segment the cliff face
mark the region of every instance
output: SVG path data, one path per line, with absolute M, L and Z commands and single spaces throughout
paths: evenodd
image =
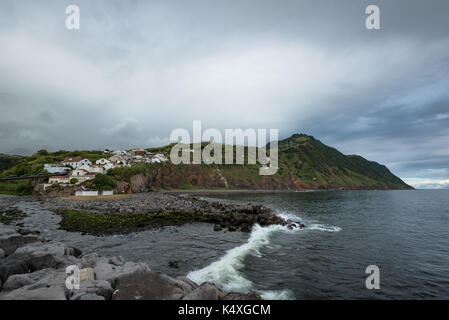
M 236 189 L 269 190 L 320 189 L 412 189 L 408 185 L 389 171 L 387 167 L 355 155 L 345 155 L 333 148 L 325 145 L 311 136 L 297 134 L 279 142 L 279 170 L 274 176 L 259 176 L 259 165 L 174 165 L 169 162 L 143 174 L 132 178 L 128 190 L 136 190 L 144 188 L 150 184 L 153 188 L 172 189 Z

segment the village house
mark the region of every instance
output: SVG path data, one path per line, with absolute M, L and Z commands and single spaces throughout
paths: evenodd
M 104 158 L 103 158 L 96 161 L 96 165 L 102 165 L 104 168 L 106 173 L 109 169 L 111 169 L 116 167 L 113 162 L 108 159 Z
M 155 155 L 151 157 L 151 163 L 160 163 L 168 161 L 168 159 L 162 154 L 155 154 Z
M 88 174 L 88 171 L 84 169 L 80 169 L 82 168 L 73 170 L 71 176 L 73 177 L 77 177 L 84 176 Z
M 146 151 L 146 150 L 142 148 L 137 148 L 139 149 L 135 149 L 129 150 L 130 155 L 133 157 L 139 156 L 144 157 L 148 155 L 148 151 Z
M 111 164 L 111 161 L 110 160 L 105 158 L 102 158 L 96 161 L 97 166 L 98 165 L 102 165 Z
M 98 172 L 89 172 L 83 169 L 77 169 L 72 171 L 72 175 L 68 177 L 70 178 L 69 180 L 74 178 L 75 179 L 79 182 L 83 182 L 87 181 L 92 180 L 94 179 L 97 173 Z
M 53 176 L 49 178 L 49 184 L 55 184 L 55 183 L 68 185 L 69 184 L 73 184 L 70 182 L 74 180 L 71 179 L 76 179 L 76 183 L 80 183 L 95 179 L 95 177 L 97 173 L 93 172 L 88 172 L 84 170 L 79 169 L 75 169 L 77 170 L 72 171 L 72 175 L 64 176 Z
M 113 165 L 118 166 L 123 165 L 127 165 L 128 163 L 128 157 L 124 155 L 119 154 L 115 154 L 115 155 L 111 157 L 108 159 Z
M 84 165 L 91 165 L 92 163 L 90 160 L 86 159 L 82 159 L 81 155 L 76 157 L 69 157 L 65 158 L 61 164 L 65 166 L 69 166 L 73 168 L 73 169 L 77 169 Z
M 107 171 L 103 165 L 84 165 L 80 167 L 79 170 L 83 170 L 89 173 L 90 172 L 105 174 Z

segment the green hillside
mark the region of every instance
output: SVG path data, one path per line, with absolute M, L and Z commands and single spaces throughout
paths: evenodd
M 19 161 L 21 157 L 17 156 L 13 156 L 4 154 L 0 154 L 0 174 L 5 170 L 13 166 Z
M 259 175 L 260 164 L 247 164 L 247 148 L 245 148 L 245 165 L 234 164 L 230 165 L 203 164 L 199 165 L 187 164 L 175 165 L 170 162 L 159 164 L 138 164 L 132 167 L 123 167 L 110 170 L 108 174 L 121 189 L 115 190 L 119 192 L 134 192 L 145 190 L 150 184 L 153 189 L 244 189 L 263 190 L 332 189 L 411 189 L 402 180 L 393 174 L 383 165 L 365 159 L 357 155 L 345 155 L 334 148 L 328 146 L 311 136 L 303 134 L 297 134 L 279 142 L 279 169 L 275 175 L 269 176 L 263 176 Z M 54 163 L 62 161 L 67 156 L 80 156 L 87 158 L 93 162 L 105 156 L 101 151 L 62 151 L 51 153 L 43 150 L 32 156 L 9 160 L 5 157 L 4 164 L 0 177 L 45 173 L 43 169 L 44 163 Z M 23 193 L 31 188 L 23 182 L 0 182 L 0 192 Z M 157 148 L 149 149 L 147 151 L 164 153 L 168 158 L 172 145 Z M 208 144 L 202 143 L 203 148 Z M 236 158 L 234 146 L 234 160 Z
M 59 163 L 66 157 L 82 156 L 83 158 L 87 158 L 92 161 L 95 161 L 105 156 L 101 151 L 60 151 L 51 153 L 44 150 L 42 150 L 31 156 L 25 157 L 20 157 L 4 155 L 0 155 L 0 178 L 11 176 L 34 175 L 42 173 L 47 173 L 44 169 L 44 163 Z M 18 180 L 14 181 L 0 181 L 0 194 L 26 195 L 31 194 L 32 190 L 31 180 Z
M 27 157 L 23 157 L 14 163 L 14 165 L 1 172 L 0 173 L 0 177 L 10 176 L 33 175 L 41 173 L 47 173 L 44 170 L 44 163 L 60 163 L 64 158 L 69 157 L 81 156 L 82 157 L 88 159 L 93 162 L 104 157 L 105 156 L 102 151 L 62 151 L 54 152 L 50 153 L 45 150 L 39 150 L 36 154 Z
M 289 175 L 297 178 L 304 184 L 315 186 L 355 187 L 404 188 L 411 188 L 399 178 L 391 173 L 386 166 L 367 160 L 360 156 L 354 155 L 345 155 L 334 148 L 327 146 L 311 136 L 300 134 L 296 134 L 289 138 L 279 142 L 279 160 L 281 171 L 285 171 Z

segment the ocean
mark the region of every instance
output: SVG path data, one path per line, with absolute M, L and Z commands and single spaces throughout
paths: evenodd
M 29 214 L 24 220 L 25 227 L 40 230 L 45 237 L 61 241 L 79 248 L 84 252 L 95 251 L 105 255 L 120 255 L 131 261 L 140 261 L 148 263 L 152 270 L 166 273 L 174 276 L 185 275 L 197 282 L 213 281 L 227 291 L 247 292 L 255 291 L 267 299 L 449 299 L 449 190 L 400 190 L 394 191 L 334 191 L 207 194 L 204 198 L 226 202 L 262 204 L 271 208 L 279 215 L 305 224 L 307 228 L 291 230 L 281 226 L 254 227 L 251 233 L 213 231 L 212 225 L 198 223 L 175 227 L 168 227 L 130 234 L 98 237 L 58 229 L 59 217 L 44 209 L 37 201 L 29 200 L 20 201 L 16 206 Z M 372 264 L 379 268 L 380 288 L 368 290 L 365 284 L 367 277 L 366 268 Z M 169 261 L 177 261 L 178 268 L 169 267 Z

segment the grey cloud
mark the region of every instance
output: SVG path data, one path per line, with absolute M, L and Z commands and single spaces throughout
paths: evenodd
M 54 121 L 54 117 L 50 110 L 44 110 L 38 114 L 38 120 L 41 120 L 48 123 L 53 123 Z

